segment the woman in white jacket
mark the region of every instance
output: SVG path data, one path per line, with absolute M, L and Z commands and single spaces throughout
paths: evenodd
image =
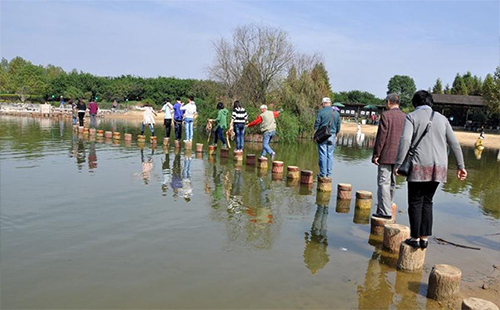
M 157 114 L 154 110 L 149 104 L 150 103 L 146 103 L 143 107 L 135 107 L 139 110 L 140 110 L 144 111 L 143 116 L 143 120 L 141 128 L 141 135 L 144 135 L 145 126 L 149 124 L 150 131 L 151 129 L 152 136 L 155 136 L 154 130 L 154 126 L 155 122 L 154 118 Z

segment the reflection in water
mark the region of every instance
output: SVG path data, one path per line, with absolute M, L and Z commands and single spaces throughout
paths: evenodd
M 228 204 L 228 211 L 233 212 L 240 212 L 240 210 L 243 205 L 242 187 L 243 179 L 242 173 L 241 169 L 236 169 L 234 173 L 234 177 L 233 184 L 230 197 Z
M 89 170 L 92 172 L 93 169 L 97 168 L 97 159 L 95 142 L 91 142 L 89 147 L 89 151 L 88 162 Z
M 184 166 L 182 172 L 182 187 L 184 195 L 184 199 L 189 202 L 193 193 L 193 188 L 191 178 L 191 163 L 192 161 L 191 154 L 186 154 L 184 158 Z
M 393 290 L 388 278 L 390 273 L 394 273 L 395 270 L 379 262 L 380 256 L 380 248 L 376 248 L 368 264 L 367 270 L 365 274 L 364 285 L 358 285 L 358 309 L 388 309 L 391 305 L 394 294 Z
M 180 154 L 181 153 L 176 153 L 174 159 L 173 163 L 172 176 L 171 186 L 173 190 L 173 197 L 176 198 L 179 196 L 179 193 L 182 188 L 181 166 Z
M 151 172 L 153 168 L 154 164 L 153 161 L 154 149 L 151 150 L 151 154 L 148 156 L 144 156 L 144 151 L 142 148 L 140 151 L 141 155 L 142 169 L 142 177 L 145 185 L 149 184 Z
M 85 154 L 85 147 L 84 142 L 79 135 L 78 139 L 77 158 L 77 164 L 78 170 L 82 170 L 86 155 Z
M 329 256 L 327 252 L 328 243 L 327 236 L 327 228 L 328 206 L 324 206 L 318 205 L 314 218 L 310 234 L 306 232 L 305 235 L 304 262 L 307 268 L 314 274 L 318 273 L 319 270 L 324 268 L 329 261 Z
M 172 178 L 171 179 L 170 161 L 170 157 L 168 151 L 165 155 L 165 158 L 163 159 L 162 166 L 162 190 L 164 193 L 167 192 L 169 184 L 170 183 Z

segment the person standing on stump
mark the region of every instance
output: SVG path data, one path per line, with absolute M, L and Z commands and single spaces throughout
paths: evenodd
M 432 235 L 433 215 L 432 217 L 433 198 L 439 184 L 447 182 L 447 170 L 448 166 L 447 145 L 448 144 L 456 160 L 458 169 L 457 178 L 464 181 L 467 176 L 462 151 L 450 124 L 446 117 L 439 113 L 432 110 L 433 100 L 432 96 L 428 91 L 420 90 L 415 93 L 412 99 L 412 103 L 416 110 L 406 116 L 402 135 L 399 145 L 394 173 L 398 176 L 398 170 L 411 150 L 414 155 L 411 161 L 411 167 L 407 176 L 408 188 L 408 197 L 410 228 L 411 238 L 404 241 L 409 245 L 415 248 L 428 248 L 428 236 Z
M 90 120 L 90 127 L 95 128 L 96 128 L 97 124 L 96 119 L 98 111 L 98 107 L 97 103 L 93 100 L 89 103 L 88 110 L 89 108 Z
M 173 111 L 173 107 L 170 101 L 172 101 L 167 96 L 166 101 L 161 110 L 164 114 L 164 125 L 166 130 L 166 134 L 165 136 L 166 138 L 170 138 L 171 132 L 172 119 Z
M 174 111 L 174 122 L 175 136 L 175 140 L 181 141 L 182 130 L 183 114 L 184 113 L 181 109 L 181 105 L 182 106 L 180 97 L 176 97 L 176 102 L 173 107 Z
M 218 139 L 220 139 L 222 143 L 224 149 L 226 146 L 226 141 L 224 137 L 225 129 L 226 131 L 228 127 L 227 122 L 227 116 L 230 112 L 225 108 L 223 103 L 219 102 L 217 105 L 218 112 L 217 114 L 217 118 L 213 121 L 216 125 L 216 127 L 214 135 L 214 144 L 216 147 L 218 143 Z
M 277 118 L 280 112 L 276 111 L 268 111 L 267 105 L 261 105 L 260 109 L 261 113 L 257 118 L 246 126 L 247 128 L 250 127 L 255 126 L 260 124 L 260 129 L 262 133 L 263 137 L 263 148 L 261 154 L 261 158 L 265 158 L 267 152 L 271 157 L 273 161 L 276 153 L 270 148 L 269 144 L 271 140 L 274 136 L 276 132 L 276 123 L 275 118 Z
M 336 144 L 337 135 L 340 131 L 341 125 L 340 115 L 331 105 L 331 99 L 325 96 L 322 100 L 322 109 L 319 110 L 317 116 L 314 126 L 316 136 L 319 130 L 326 127 L 330 131 L 331 136 L 325 140 L 320 142 L 318 140 L 319 168 L 320 169 L 319 176 L 321 178 L 331 178 L 333 166 L 333 155 Z
M 398 95 L 393 93 L 387 96 L 386 102 L 388 111 L 382 113 L 378 129 L 373 152 L 372 161 L 378 168 L 377 185 L 378 183 L 377 200 L 378 200 L 376 213 L 372 215 L 379 218 L 392 219 L 392 208 L 396 183 L 396 177 L 393 172 L 397 154 L 399 142 L 401 138 L 406 115 L 399 108 L 400 100 Z
M 244 140 L 245 124 L 247 120 L 248 115 L 245 109 L 239 101 L 235 101 L 232 113 L 232 119 L 231 123 L 234 127 L 234 131 L 236 136 L 236 150 L 243 151 L 244 145 Z
M 145 111 L 143 113 L 143 120 L 141 128 L 141 135 L 144 135 L 145 127 L 146 126 L 150 127 L 151 135 L 155 137 L 154 126 L 155 122 L 154 118 L 157 114 L 154 110 L 150 105 L 151 104 L 147 103 L 142 107 L 135 107 L 139 110 Z
M 78 111 L 79 125 L 81 127 L 85 126 L 84 125 L 84 119 L 87 108 L 85 103 L 84 103 L 82 99 L 78 99 L 78 102 L 76 107 Z

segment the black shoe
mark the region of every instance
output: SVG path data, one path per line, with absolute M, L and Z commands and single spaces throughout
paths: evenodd
M 373 218 L 374 217 L 385 219 L 392 219 L 392 216 L 388 215 L 384 215 L 375 213 L 376 214 L 372 214 Z
M 428 246 L 428 240 L 426 240 L 420 239 L 420 248 L 422 249 L 426 249 Z
M 420 245 L 419 241 L 411 239 L 411 238 L 407 239 L 405 241 L 406 245 L 407 244 L 414 248 L 419 248 L 420 246 Z

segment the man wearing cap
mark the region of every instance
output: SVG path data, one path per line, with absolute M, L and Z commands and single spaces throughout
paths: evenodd
M 327 177 L 331 178 L 333 166 L 333 155 L 336 144 L 336 139 L 341 127 L 340 115 L 331 105 L 331 99 L 325 96 L 322 100 L 322 108 L 318 112 L 314 127 L 315 131 L 325 126 L 329 126 L 330 128 L 331 136 L 325 142 L 318 143 L 319 163 L 320 172 L 318 176 L 323 178 Z
M 261 114 L 257 118 L 245 127 L 250 127 L 255 126 L 260 124 L 260 129 L 263 135 L 263 149 L 261 153 L 261 157 L 265 157 L 266 153 L 270 154 L 273 160 L 275 156 L 275 152 L 270 148 L 269 144 L 272 138 L 276 132 L 276 123 L 275 118 L 277 118 L 280 112 L 276 111 L 268 111 L 267 106 L 262 104 L 260 108 Z

